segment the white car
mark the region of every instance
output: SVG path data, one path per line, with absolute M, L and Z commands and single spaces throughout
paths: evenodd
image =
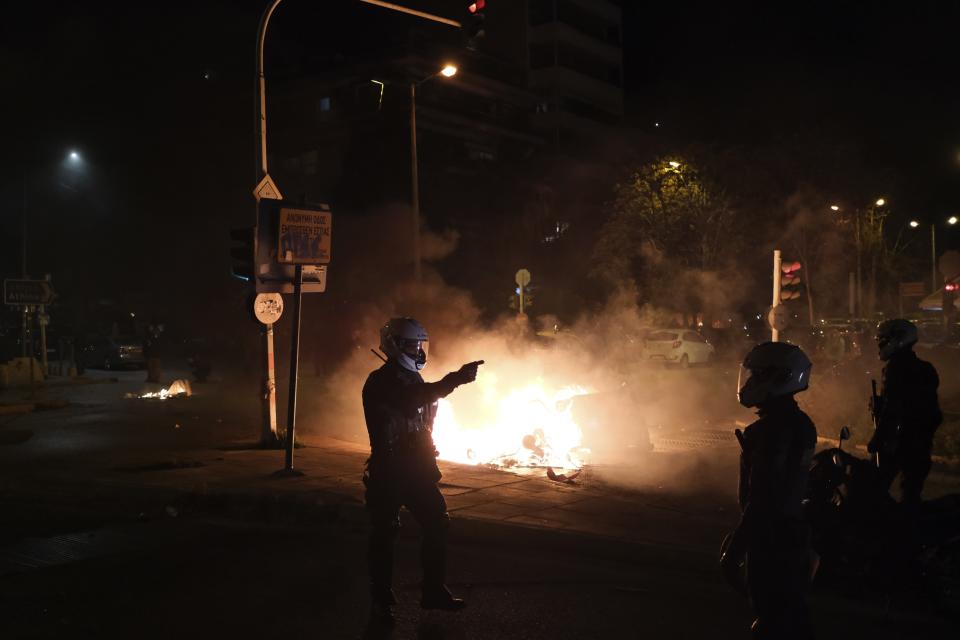
M 644 343 L 644 358 L 653 362 L 660 361 L 679 365 L 684 368 L 692 364 L 707 364 L 712 363 L 715 353 L 714 347 L 702 336 L 695 331 L 683 329 L 658 329 L 650 332 L 646 337 Z

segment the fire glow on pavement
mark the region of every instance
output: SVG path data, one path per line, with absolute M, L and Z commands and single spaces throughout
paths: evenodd
M 439 401 L 433 432 L 434 443 L 442 460 L 469 464 L 508 467 L 551 467 L 573 469 L 582 467 L 589 450 L 582 447 L 582 432 L 572 416 L 572 398 L 589 392 L 581 387 L 571 386 L 550 392 L 541 380 L 504 392 L 497 391 L 497 376 L 487 374 L 478 379 L 480 398 L 471 402 L 455 395 Z

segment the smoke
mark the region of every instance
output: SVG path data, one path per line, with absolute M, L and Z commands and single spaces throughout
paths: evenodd
M 682 370 L 649 365 L 642 360 L 643 338 L 651 329 L 674 326 L 684 317 L 674 312 L 638 303 L 636 290 L 626 287 L 612 293 L 602 306 L 585 312 L 569 325 L 548 314 L 521 322 L 511 313 L 483 323 L 480 310 L 466 291 L 447 285 L 432 269 L 426 269 L 422 284 L 403 279 L 389 288 L 380 288 L 356 315 L 353 347 L 338 369 L 303 399 L 300 434 L 327 435 L 364 443 L 367 439 L 360 394 L 368 374 L 382 364 L 369 350 L 378 346 L 379 327 L 390 317 L 415 316 L 430 333 L 430 360 L 422 375 L 430 382 L 470 361 L 485 360 L 476 383 L 460 387 L 447 399 L 459 425 L 470 437 L 482 438 L 481 430 L 504 418 L 497 408 L 504 398 L 535 385 L 546 393 L 530 400 L 542 414 L 557 415 L 568 411 L 582 432 L 591 478 L 597 482 L 636 486 L 668 484 L 678 490 L 716 490 L 725 472 L 705 473 L 715 460 L 709 455 L 707 461 L 694 454 L 663 454 L 651 450 L 660 438 L 686 438 L 695 444 L 699 432 L 723 429 L 732 445 L 734 421 L 751 419 L 735 400 L 736 367 L 725 364 Z M 540 425 L 532 418 L 528 428 L 517 432 L 513 443 L 502 447 L 505 459 L 524 453 L 523 436 L 533 436 Z M 435 237 L 438 244 L 455 242 L 453 235 Z M 731 488 L 736 482 L 728 476 L 722 486 Z M 719 293 L 717 305 L 726 304 Z

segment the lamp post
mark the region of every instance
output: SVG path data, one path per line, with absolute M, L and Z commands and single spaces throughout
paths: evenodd
M 930 227 L 931 233 L 931 281 L 932 291 L 936 291 L 938 285 L 937 268 L 936 235 L 936 223 L 931 223 Z M 957 216 L 951 216 L 945 220 L 947 224 L 952 226 L 957 224 L 958 220 Z M 920 226 L 920 222 L 914 219 L 909 222 L 909 226 L 915 229 Z
M 448 63 L 439 71 L 426 77 L 418 82 L 409 83 L 410 109 L 410 142 L 411 164 L 411 205 L 412 209 L 411 220 L 413 238 L 414 280 L 419 283 L 422 279 L 420 235 L 420 213 L 419 190 L 416 110 L 416 90 L 418 86 L 439 75 L 448 78 L 455 76 L 459 69 L 454 65 Z
M 29 197 L 28 174 L 24 172 L 22 179 L 21 245 L 21 279 L 29 279 L 27 258 L 28 252 L 28 226 L 27 222 Z M 32 337 L 31 326 L 33 317 L 31 307 L 24 304 L 21 316 L 21 357 L 32 356 Z M 82 168 L 83 158 L 77 150 L 73 149 L 68 152 L 61 166 L 76 170 Z M 45 325 L 41 325 L 42 345 L 42 359 L 44 363 L 44 376 L 47 372 L 45 336 Z M 39 310 L 41 317 L 45 316 L 45 308 L 41 305 Z M 62 187 L 71 188 L 61 183 Z
M 854 222 L 854 233 L 856 256 L 856 273 L 854 282 L 855 286 L 855 295 L 851 294 L 851 300 L 855 299 L 856 314 L 853 313 L 853 303 L 851 303 L 851 315 L 862 315 L 863 311 L 862 296 L 862 256 L 861 219 L 861 210 L 858 208 L 854 210 L 853 220 Z M 885 198 L 878 198 L 874 203 L 874 207 L 882 207 L 886 205 Z M 838 213 L 842 210 L 840 206 L 836 204 L 831 204 L 830 208 L 833 212 Z

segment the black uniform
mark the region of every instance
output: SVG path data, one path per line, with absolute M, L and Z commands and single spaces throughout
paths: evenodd
M 894 352 L 884 368 L 882 390 L 878 408 L 877 430 L 869 448 L 879 454 L 880 475 L 888 489 L 898 472 L 902 472 L 902 498 L 904 505 L 913 508 L 920 504 L 922 488 L 931 467 L 931 453 L 934 434 L 942 419 L 937 396 L 939 380 L 936 370 L 931 364 L 918 358 L 911 349 Z
M 809 529 L 803 518 L 801 501 L 806 493 L 809 469 L 816 443 L 816 429 L 809 417 L 799 408 L 792 396 L 773 399 L 760 408 L 759 419 L 745 429 L 740 469 L 739 494 L 742 517 L 736 536 L 746 549 L 748 590 L 757 618 L 754 628 L 754 638 L 812 638 L 804 596 L 809 577 L 810 546 Z
M 445 550 L 448 516 L 444 498 L 437 485 L 441 475 L 436 462 L 437 455 L 431 434 L 437 399 L 448 396 L 458 385 L 471 381 L 456 373 L 447 374 L 440 382 L 425 383 L 419 374 L 405 369 L 392 360 L 369 375 L 362 392 L 364 413 L 371 446 L 371 455 L 365 477 L 367 507 L 370 512 L 373 526 L 368 555 L 372 594 L 375 600 L 389 599 L 392 579 L 394 541 L 400 525 L 399 509 L 405 505 L 422 527 L 423 537 L 421 552 L 424 591 L 442 587 L 445 580 Z

